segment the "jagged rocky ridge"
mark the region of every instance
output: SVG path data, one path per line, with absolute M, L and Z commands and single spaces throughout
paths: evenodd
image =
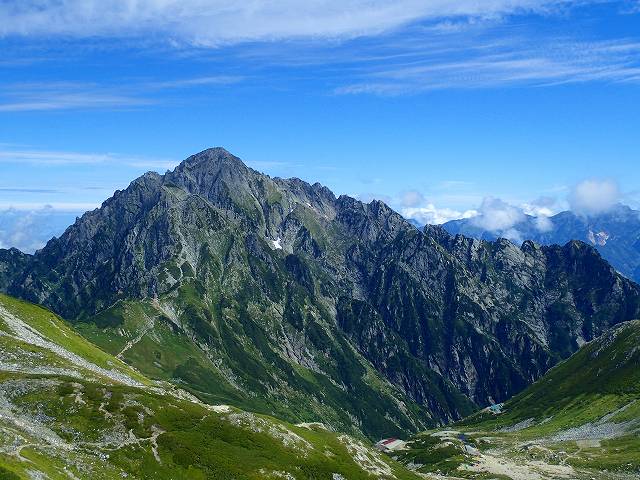
M 270 178 L 253 170 L 221 148 L 195 154 L 165 176 L 149 172 L 87 214 L 33 256 L 1 254 L 0 287 L 9 293 L 45 305 L 73 322 L 94 341 L 148 373 L 178 381 L 206 399 L 226 401 L 293 420 L 324 420 L 337 428 L 358 430 L 374 438 L 414 430 L 467 415 L 475 406 L 505 400 L 541 376 L 547 369 L 613 324 L 640 316 L 640 287 L 617 274 L 591 246 L 578 242 L 546 247 L 527 242 L 520 248 L 507 241 L 488 242 L 450 235 L 436 226 L 419 231 L 382 202 L 362 203 L 347 196 L 335 197 L 326 187 L 293 179 Z
M 458 234 L 486 240 L 495 240 L 500 237 L 506 237 L 519 244 L 526 238 L 541 244 L 563 244 L 573 239 L 581 240 L 593 246 L 621 273 L 636 282 L 640 281 L 640 211 L 634 210 L 625 205 L 617 204 L 608 210 L 595 214 L 577 213 L 565 211 L 544 219 L 543 224 L 538 217 L 524 215 L 522 220 L 507 229 L 492 231 L 482 227 L 482 217 L 449 221 L 442 225 L 452 235 Z

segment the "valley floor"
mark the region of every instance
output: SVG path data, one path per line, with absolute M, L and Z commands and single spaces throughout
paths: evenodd
M 620 433 L 613 438 L 604 438 L 602 434 L 595 433 L 578 440 L 563 440 L 559 435 L 552 437 L 532 437 L 515 432 L 470 430 L 443 430 L 422 433 L 408 444 L 408 449 L 396 452 L 392 455 L 426 478 L 438 480 L 478 478 L 483 479 L 542 480 L 570 479 L 575 480 L 632 480 L 640 478 L 640 437 L 637 431 L 633 433 Z

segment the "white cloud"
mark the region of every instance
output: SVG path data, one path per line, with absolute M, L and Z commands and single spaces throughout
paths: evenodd
M 521 208 L 525 214 L 535 217 L 534 221 L 534 225 L 537 230 L 541 232 L 550 232 L 553 228 L 553 222 L 549 217 L 553 216 L 559 210 L 557 199 L 552 197 L 539 197 L 539 198 L 528 203 L 521 204 Z
M 521 232 L 514 228 L 509 228 L 500 232 L 500 237 L 505 238 L 517 244 L 522 243 L 524 240 L 522 236 Z
M 471 222 L 475 225 L 486 230 L 494 232 L 503 232 L 511 229 L 517 224 L 525 220 L 526 218 L 525 214 L 521 208 L 509 204 L 498 198 L 492 197 L 486 197 L 483 201 L 478 210 L 479 214 L 472 218 Z
M 407 218 L 412 218 L 426 224 L 438 224 L 457 219 L 468 218 L 471 225 L 519 243 L 525 239 L 523 236 L 533 228 L 542 233 L 554 230 L 553 216 L 562 211 L 567 210 L 568 206 L 576 213 L 584 215 L 592 215 L 605 212 L 617 204 L 623 196 L 614 180 L 585 180 L 574 187 L 567 201 L 553 196 L 543 196 L 527 202 L 514 204 L 492 196 L 485 197 L 477 209 L 459 210 L 448 208 L 438 208 L 432 203 L 424 204 L 422 195 L 414 192 L 405 192 L 396 203 L 401 206 L 400 212 Z
M 406 207 L 401 209 L 401 213 L 405 218 L 418 220 L 417 221 L 422 224 L 442 224 L 452 220 L 467 218 L 471 218 L 478 213 L 474 210 L 460 211 L 448 208 L 439 208 L 430 203 L 420 207 Z
M 557 199 L 550 197 L 540 197 L 530 202 L 526 202 L 519 205 L 512 205 L 500 199 L 492 197 L 486 197 L 479 208 L 479 215 L 471 220 L 474 225 L 489 231 L 496 233 L 515 242 L 523 241 L 522 234 L 517 228 L 519 223 L 527 221 L 528 216 L 532 221 L 534 227 L 540 232 L 550 232 L 554 227 L 551 217 L 559 211 L 559 205 Z
M 547 215 L 540 215 L 535 218 L 535 226 L 537 230 L 544 233 L 553 230 L 554 227 L 553 222 Z
M 417 20 L 468 17 L 485 17 L 506 15 L 518 12 L 537 11 L 578 2 L 562 0 L 494 0 L 479 2 L 475 0 L 318 0 L 312 1 L 284 0 L 240 2 L 233 0 L 22 0 L 18 2 L 0 2 L 0 35 L 59 35 L 79 37 L 114 36 L 129 37 L 151 33 L 169 40 L 188 42 L 208 46 L 251 40 L 264 40 L 303 37 L 348 37 L 377 34 Z
M 516 229 L 519 223 L 527 221 L 528 216 L 532 219 L 534 227 L 542 232 L 550 231 L 553 227 L 553 223 L 550 217 L 559 211 L 561 206 L 557 199 L 553 197 L 540 197 L 532 201 L 514 205 L 492 196 L 484 197 L 478 209 L 466 209 L 438 208 L 432 202 L 425 205 L 424 196 L 418 192 L 409 191 L 402 194 L 396 203 L 400 206 L 401 213 L 407 218 L 412 218 L 426 224 L 439 224 L 458 219 L 470 219 L 471 224 L 482 229 L 499 234 L 503 237 L 518 241 L 522 234 Z
M 422 193 L 414 190 L 409 190 L 411 191 L 402 192 L 400 202 L 403 207 L 409 208 L 416 207 L 424 203 L 425 199 Z
M 612 180 L 603 180 L 593 179 L 591 180 L 586 180 L 576 185 L 569 197 L 569 202 L 573 211 L 580 214 L 589 215 L 597 214 L 605 212 L 615 205 L 620 200 L 621 194 L 619 188 L 616 182 Z
M 554 197 L 544 196 L 536 199 L 530 202 L 521 203 L 521 207 L 525 214 L 535 216 L 544 216 L 549 217 L 558 211 L 558 200 Z

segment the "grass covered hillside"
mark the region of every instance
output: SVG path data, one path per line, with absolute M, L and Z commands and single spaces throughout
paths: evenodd
M 224 405 L 208 405 L 164 382 L 152 382 L 115 357 L 105 353 L 78 335 L 56 316 L 41 308 L 0 294 L 0 479 L 120 479 L 124 478 L 211 479 L 416 479 L 416 475 L 358 440 L 326 430 L 321 424 L 292 425 L 267 416 L 254 414 Z
M 496 410 L 499 414 L 486 409 L 453 426 L 447 431 L 430 431 L 414 437 L 409 449 L 398 454 L 402 460 L 422 472 L 440 472 L 464 478 L 488 475 L 492 478 L 535 479 L 577 478 L 618 479 L 640 478 L 640 321 L 631 321 L 617 326 L 596 340 L 585 345 L 574 355 L 548 372 L 543 378 Z

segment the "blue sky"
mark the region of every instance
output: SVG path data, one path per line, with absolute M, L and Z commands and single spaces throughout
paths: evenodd
M 598 202 L 620 201 L 640 207 L 640 1 L 450 0 L 342 0 L 235 2 L 227 0 L 38 0 L 0 0 L 0 245 L 33 250 L 87 209 L 93 208 L 147 170 L 165 171 L 189 155 L 210 146 L 223 146 L 255 168 L 276 176 L 296 176 L 366 200 L 380 197 L 402 212 L 434 223 L 478 212 L 490 197 L 534 214 L 547 214 L 571 207 L 577 192 L 585 192 Z

